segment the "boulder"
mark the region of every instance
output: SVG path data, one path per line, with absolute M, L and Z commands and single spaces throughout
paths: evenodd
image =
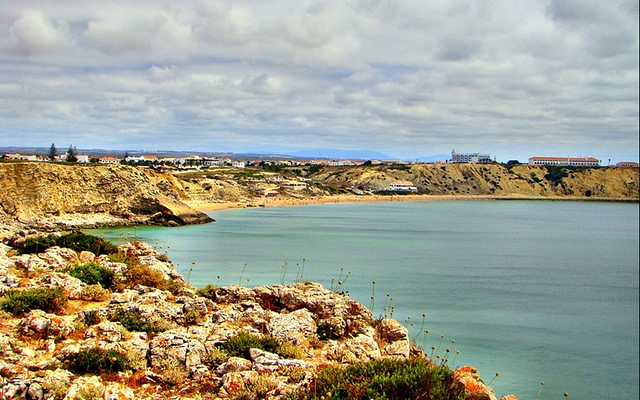
M 132 389 L 125 386 L 121 383 L 109 383 L 106 387 L 104 393 L 104 400 L 133 400 L 137 399 Z
M 381 353 L 385 356 L 394 356 L 409 357 L 410 349 L 410 340 L 407 328 L 402 325 L 396 320 L 388 318 L 384 318 L 376 327 L 375 339 L 380 343 Z
M 486 385 L 480 378 L 480 374 L 476 368 L 471 366 L 464 366 L 455 370 L 454 371 L 454 378 L 458 383 L 464 387 L 466 400 L 497 400 L 495 393 L 491 387 Z
M 307 309 L 300 309 L 287 314 L 282 314 L 274 312 L 269 312 L 269 321 L 266 328 L 271 336 L 289 341 L 296 345 L 309 348 L 309 343 L 308 338 L 317 333 L 317 328 L 312 314 Z
M 167 359 L 175 359 L 179 364 L 188 368 L 202 364 L 206 359 L 207 352 L 205 346 L 198 340 L 190 337 L 186 329 L 182 328 L 172 330 L 160 333 L 152 339 L 149 345 L 149 354 L 152 366 L 157 365 L 166 365 L 172 361 Z
M 63 400 L 79 400 L 103 398 L 105 391 L 105 386 L 99 376 L 83 376 L 75 380 L 67 391 Z
M 74 330 L 72 323 L 68 322 L 66 318 L 52 314 L 47 313 L 41 310 L 32 310 L 20 321 L 20 332 L 26 335 L 37 335 L 43 338 L 51 337 L 60 338 L 67 338 Z
M 237 372 L 250 370 L 252 366 L 252 362 L 243 358 L 239 357 L 230 357 L 227 361 L 222 364 L 216 369 L 216 373 L 220 376 L 222 376 L 230 372 Z

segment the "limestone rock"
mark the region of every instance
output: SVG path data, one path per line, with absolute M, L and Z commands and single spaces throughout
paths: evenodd
M 24 317 L 20 323 L 20 332 L 26 335 L 38 335 L 45 338 L 50 336 L 60 338 L 64 338 L 70 335 L 74 330 L 73 325 L 64 317 L 58 316 L 54 314 L 49 314 L 41 310 L 32 310 Z
M 216 373 L 220 376 L 222 376 L 230 372 L 237 372 L 250 370 L 252 366 L 252 362 L 243 358 L 237 357 L 230 357 L 226 362 L 222 364 L 216 369 Z
M 136 397 L 132 389 L 129 388 L 120 383 L 111 383 L 106 386 L 104 393 L 104 400 L 135 400 Z
M 307 309 L 300 309 L 287 314 L 283 314 L 271 312 L 269 316 L 269 322 L 267 325 L 267 331 L 274 337 L 290 341 L 296 345 L 308 347 L 309 345 L 308 338 L 317 333 L 317 327 L 312 315 Z
M 185 328 L 179 328 L 174 330 L 161 333 L 154 337 L 149 344 L 149 354 L 152 365 L 162 365 L 172 361 L 166 359 L 175 359 L 179 364 L 188 367 L 186 368 L 203 364 L 207 353 L 206 349 L 202 343 L 196 339 L 190 337 Z
M 113 322 L 109 321 L 104 321 L 90 327 L 85 331 L 84 338 L 95 338 L 99 340 L 113 343 L 122 341 L 124 338 L 124 334 L 125 330 L 120 323 Z
M 231 396 L 245 389 L 250 382 L 254 380 L 258 377 L 258 373 L 255 371 L 240 371 L 238 372 L 232 372 L 225 374 L 222 378 L 222 387 L 219 392 L 220 397 L 226 397 Z
M 99 376 L 83 376 L 75 380 L 67 391 L 63 400 L 80 400 L 102 398 L 105 392 L 105 386 Z
M 477 369 L 471 366 L 464 366 L 454 371 L 454 377 L 457 382 L 464 386 L 466 398 L 468 400 L 497 400 L 495 393 L 492 388 L 488 386 L 480 379 L 480 375 Z
M 397 320 L 386 318 L 380 322 L 376 328 L 376 338 L 380 345 L 382 355 L 389 356 L 394 356 L 409 357 L 410 349 L 410 340 L 407 327 L 402 326 Z

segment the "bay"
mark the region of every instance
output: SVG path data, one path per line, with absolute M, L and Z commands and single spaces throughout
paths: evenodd
M 576 399 L 638 399 L 638 204 L 554 201 L 429 201 L 425 202 L 392 202 L 236 209 L 209 213 L 217 223 L 175 228 L 147 227 L 93 231 L 115 240 L 134 237 L 154 244 L 160 252 L 167 252 L 179 271 L 195 286 L 240 284 L 248 286 L 288 283 L 304 279 L 322 283 L 328 288 L 348 292 L 351 297 L 373 309 L 374 315 L 391 315 L 406 325 L 427 354 L 445 354 L 448 347 L 452 366 L 475 365 L 499 395 L 512 393 L 523 399 L 560 399 L 565 391 Z

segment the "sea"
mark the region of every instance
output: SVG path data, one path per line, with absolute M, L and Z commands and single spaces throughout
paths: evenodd
M 565 391 L 571 399 L 637 399 L 639 374 L 639 207 L 637 203 L 505 200 L 441 201 L 349 203 L 223 210 L 209 213 L 216 223 L 171 228 L 145 227 L 89 231 L 119 242 L 134 238 L 149 242 L 160 252 L 167 253 L 178 269 L 194 286 L 288 284 L 305 280 L 316 281 L 333 290 L 343 292 L 372 309 L 375 316 L 392 317 L 406 325 L 413 340 L 432 358 L 446 357 L 450 366 L 474 365 L 484 381 L 495 389 L 497 396 L 514 393 L 521 399 L 562 399 Z

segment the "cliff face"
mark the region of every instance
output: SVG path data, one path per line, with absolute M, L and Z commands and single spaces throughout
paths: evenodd
M 205 203 L 229 202 L 240 203 L 263 199 L 257 186 L 270 184 L 254 182 L 265 179 L 266 173 L 260 169 L 239 172 L 220 170 L 171 175 L 126 166 L 66 165 L 43 163 L 0 163 L 0 222 L 8 223 L 16 220 L 27 226 L 78 225 L 113 225 L 154 224 L 177 225 L 210 222 L 210 218 L 186 205 L 186 201 Z M 441 164 L 326 167 L 319 170 L 301 167 L 283 168 L 278 174 L 288 180 L 301 176 L 311 179 L 306 190 L 293 192 L 285 190 L 279 190 L 279 197 L 312 198 L 347 192 L 354 187 L 363 191 L 384 189 L 397 180 L 410 181 L 419 189 L 419 193 L 430 195 L 474 195 L 514 197 L 628 199 L 638 201 L 639 168 L 553 168 L 519 165 L 508 168 L 503 165 Z
M 182 186 L 175 178 L 145 170 L 124 166 L 96 166 L 64 165 L 44 163 L 2 163 L 0 167 L 0 217 L 6 220 L 15 220 L 32 226 L 74 221 L 81 214 L 83 223 L 114 224 L 151 223 L 177 225 L 208 222 L 212 220 L 204 214 L 196 211 L 180 201 L 185 198 Z
M 473 164 L 421 164 L 417 165 L 367 166 L 347 168 L 326 168 L 313 175 L 313 181 L 336 187 L 347 187 L 351 186 L 362 189 L 380 190 L 389 186 L 393 181 L 402 180 L 411 181 L 423 193 L 437 195 L 484 195 L 550 197 L 580 197 L 638 199 L 639 179 L 639 168 L 591 168 L 575 169 L 563 167 L 549 169 L 545 167 L 522 165 L 516 165 L 510 168 L 496 164 L 485 165 Z

